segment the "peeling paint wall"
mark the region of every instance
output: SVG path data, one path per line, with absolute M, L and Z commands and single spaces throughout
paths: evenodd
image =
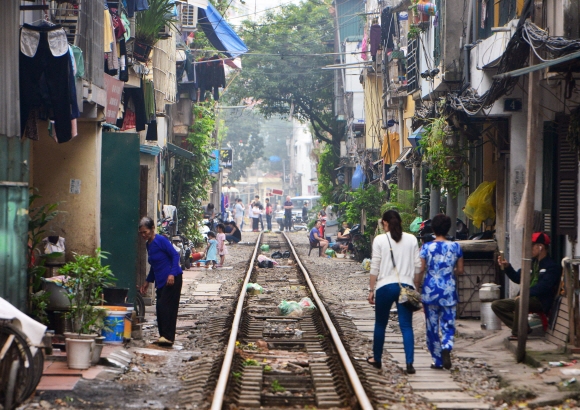
M 100 172 L 101 128 L 96 122 L 78 122 L 78 136 L 67 143 L 58 144 L 47 135 L 45 122 L 39 122 L 40 140 L 34 142 L 32 152 L 31 186 L 38 188 L 41 197 L 38 204 L 60 202 L 58 209 L 62 212 L 46 226 L 46 234 L 63 236 L 66 241 L 66 260 L 72 260 L 72 252 L 91 254 L 100 244 Z M 76 181 L 80 181 L 80 193 L 70 193 L 77 188 Z

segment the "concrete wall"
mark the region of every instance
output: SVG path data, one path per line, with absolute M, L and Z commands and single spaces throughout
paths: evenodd
M 58 209 L 63 212 L 47 225 L 46 235 L 58 235 L 66 238 L 66 260 L 72 259 L 72 252 L 90 254 L 100 245 L 100 193 L 101 129 L 97 122 L 78 122 L 78 136 L 67 143 L 58 144 L 47 135 L 47 123 L 40 121 L 38 127 L 40 139 L 32 144 L 31 157 L 31 186 L 39 189 L 39 193 L 42 197 L 37 204 L 61 202 Z M 80 194 L 71 193 L 71 179 L 80 180 Z

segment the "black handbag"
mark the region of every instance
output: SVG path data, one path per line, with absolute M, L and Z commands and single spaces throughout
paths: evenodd
M 399 283 L 400 288 L 400 292 L 398 300 L 398 303 L 404 306 L 408 309 L 414 312 L 420 310 L 422 307 L 421 295 L 414 289 L 410 287 L 403 286 L 400 281 L 399 273 L 396 265 L 389 236 L 386 234 L 387 238 L 389 242 L 390 252 L 394 270 L 396 272 Z

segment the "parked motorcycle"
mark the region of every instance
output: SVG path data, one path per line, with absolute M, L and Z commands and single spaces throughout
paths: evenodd
M 174 249 L 178 252 L 180 260 L 180 265 L 183 270 L 185 267 L 185 254 L 184 245 L 182 240 L 181 235 L 176 235 L 172 237 L 172 243 L 174 247 Z
M 422 222 L 420 226 L 419 233 L 418 237 L 421 239 L 423 244 L 433 241 L 436 238 L 431 225 L 431 219 L 427 219 Z M 468 239 L 468 229 L 465 223 L 461 219 L 457 218 L 456 221 L 456 233 L 455 237 L 450 235 L 446 235 L 446 239 L 453 241 L 456 240 L 464 240 Z

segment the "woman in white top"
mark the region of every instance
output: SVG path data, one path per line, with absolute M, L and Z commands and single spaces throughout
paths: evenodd
M 378 235 L 373 241 L 370 277 L 370 292 L 368 298 L 369 303 L 375 305 L 375 323 L 373 343 L 373 356 L 367 358 L 367 362 L 376 368 L 381 368 L 382 353 L 384 348 L 385 330 L 387 325 L 392 304 L 396 302 L 406 359 L 406 370 L 408 374 L 415 374 L 413 366 L 414 356 L 414 338 L 412 324 L 412 311 L 398 303 L 400 286 L 414 288 L 414 276 L 420 272 L 421 264 L 417 239 L 412 235 L 402 232 L 401 217 L 397 211 L 389 210 L 384 213 L 381 221 L 385 234 Z M 396 269 L 395 270 L 392 260 L 394 256 Z

